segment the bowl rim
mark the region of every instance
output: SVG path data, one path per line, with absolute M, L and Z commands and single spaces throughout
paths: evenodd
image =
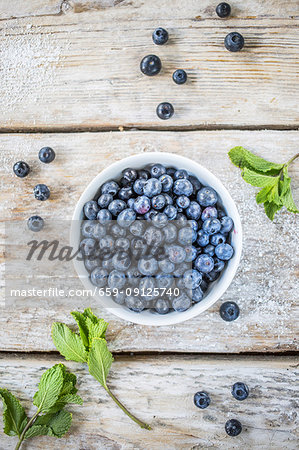
M 223 273 L 202 301 L 194 305 L 186 311 L 182 312 L 173 312 L 163 315 L 150 312 L 146 310 L 139 313 L 134 312 L 121 305 L 114 307 L 111 306 L 112 299 L 106 296 L 100 297 L 96 297 L 99 301 L 99 306 L 104 306 L 107 311 L 121 319 L 141 325 L 156 326 L 161 326 L 172 325 L 183 322 L 197 316 L 209 308 L 220 299 L 231 283 L 237 271 L 240 262 L 242 250 L 242 226 L 240 217 L 235 203 L 228 191 L 217 177 L 202 165 L 190 158 L 173 153 L 165 152 L 144 152 L 135 154 L 119 160 L 109 165 L 94 177 L 84 190 L 79 199 L 75 207 L 71 222 L 70 239 L 70 245 L 74 248 L 78 245 L 80 237 L 80 226 L 83 216 L 83 208 L 84 204 L 95 196 L 102 184 L 115 176 L 113 172 L 120 174 L 126 167 L 135 167 L 138 169 L 150 164 L 160 163 L 167 164 L 174 167 L 186 168 L 192 164 L 192 168 L 186 169 L 200 179 L 209 178 L 207 184 L 215 189 L 225 206 L 226 212 L 234 219 L 234 226 L 232 239 L 234 248 L 234 255 L 227 265 Z M 87 271 L 83 262 L 74 258 L 73 263 L 77 274 L 86 289 L 95 289 L 87 276 Z

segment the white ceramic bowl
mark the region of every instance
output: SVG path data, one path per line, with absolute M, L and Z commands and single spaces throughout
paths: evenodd
M 124 306 L 116 305 L 109 296 L 103 297 L 99 295 L 97 298 L 100 304 L 113 314 L 123 319 L 134 323 L 153 326 L 168 325 L 182 322 L 198 315 L 214 304 L 223 294 L 228 288 L 234 277 L 238 267 L 241 255 L 242 245 L 242 231 L 240 218 L 235 204 L 230 195 L 219 179 L 204 167 L 192 160 L 172 153 L 156 152 L 151 153 L 141 153 L 121 160 L 114 163 L 105 169 L 95 177 L 87 187 L 81 196 L 76 206 L 73 216 L 71 231 L 71 244 L 74 249 L 79 248 L 80 238 L 80 224 L 83 218 L 83 207 L 86 202 L 94 198 L 100 187 L 106 181 L 119 178 L 122 170 L 128 167 L 139 169 L 151 164 L 158 163 L 181 169 L 185 169 L 196 176 L 202 184 L 211 186 L 215 189 L 219 196 L 222 204 L 227 213 L 234 221 L 234 227 L 231 238 L 231 242 L 234 249 L 234 255 L 227 265 L 219 278 L 209 288 L 203 300 L 192 306 L 189 310 L 182 312 L 172 312 L 165 315 L 160 315 L 147 310 L 140 313 L 133 312 Z M 82 282 L 86 289 L 95 289 L 89 279 L 83 262 L 74 260 L 75 268 Z

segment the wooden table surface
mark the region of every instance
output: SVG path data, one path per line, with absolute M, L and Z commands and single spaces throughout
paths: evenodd
M 86 367 L 73 363 L 66 363 L 77 374 L 84 403 L 83 407 L 72 407 L 73 427 L 64 439 L 35 438 L 23 446 L 27 449 L 218 449 L 298 449 L 298 341 L 298 219 L 283 209 L 271 224 L 255 201 L 255 188 L 245 184 L 227 157 L 228 150 L 239 144 L 270 160 L 283 163 L 298 151 L 298 39 L 299 8 L 297 0 L 231 1 L 232 17 L 222 21 L 214 13 L 218 1 L 174 0 L 74 0 L 14 1 L 0 0 L 0 103 L 1 263 L 4 270 L 4 224 L 12 220 L 25 220 L 35 212 L 48 220 L 57 217 L 70 219 L 76 203 L 85 187 L 104 167 L 126 156 L 149 151 L 165 151 L 183 155 L 198 161 L 220 178 L 237 204 L 243 224 L 244 250 L 238 273 L 222 299 L 199 317 L 175 326 L 154 328 L 127 323 L 100 309 L 95 312 L 109 321 L 108 342 L 116 358 L 111 371 L 110 384 L 123 402 L 134 412 L 153 426 L 152 432 L 140 430 L 109 400 L 105 392 L 87 372 Z M 5 306 L 4 281 L 1 292 L 0 337 L 0 386 L 10 389 L 30 408 L 30 400 L 42 371 L 63 359 L 56 353 L 50 335 L 51 323 L 57 319 L 72 324 L 68 305 L 15 309 Z M 149 53 L 158 53 L 164 66 L 161 75 L 151 78 L 142 75 L 139 69 L 140 58 Z M 245 36 L 245 49 L 238 53 L 227 52 L 223 46 L 224 35 L 236 29 Z M 237 301 L 241 311 L 239 319 L 231 323 L 224 322 L 219 315 L 220 304 L 228 300 Z M 54 195 L 46 202 L 32 203 L 32 187 L 39 182 L 48 184 Z M 193 395 L 198 390 L 208 390 L 213 400 L 209 408 L 202 412 L 193 407 Z M 229 388 L 237 380 L 249 384 L 250 396 L 243 402 L 234 401 Z M 162 101 L 170 101 L 175 107 L 175 116 L 165 123 L 156 117 L 155 108 Z M 170 35 L 169 43 L 161 48 L 153 45 L 150 34 L 158 25 L 167 28 Z M 224 432 L 224 422 L 230 418 L 237 418 L 243 423 L 243 432 L 237 438 L 229 438 Z M 18 160 L 28 161 L 32 167 L 32 174 L 22 181 L 14 176 L 11 165 Z M 57 157 L 49 166 L 38 164 L 37 151 L 44 146 L 54 147 Z M 188 74 L 188 84 L 179 87 L 172 82 L 171 75 L 176 68 L 185 68 Z M 298 168 L 294 163 L 290 170 L 295 201 L 299 201 Z M 0 450 L 13 449 L 15 441 L 0 432 Z

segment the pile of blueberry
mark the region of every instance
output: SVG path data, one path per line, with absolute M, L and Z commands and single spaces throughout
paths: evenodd
M 245 383 L 241 382 L 236 382 L 232 387 L 231 392 L 234 398 L 239 401 L 243 401 L 248 397 L 249 393 L 249 388 Z M 204 391 L 198 391 L 194 396 L 194 402 L 195 406 L 201 409 L 205 409 L 210 405 L 211 401 L 210 397 L 208 393 Z M 240 422 L 236 419 L 229 419 L 225 424 L 225 429 L 226 433 L 230 436 L 238 436 L 242 430 L 242 426 Z
M 142 73 L 148 76 L 153 76 L 159 74 L 162 68 L 162 63 L 160 58 L 157 55 L 151 54 L 146 56 L 141 60 L 140 69 Z M 244 38 L 239 32 L 231 32 L 225 37 L 224 42 L 225 47 L 228 51 L 235 52 L 240 51 L 244 46 Z M 170 119 L 174 113 L 174 109 L 172 104 L 168 102 L 162 102 L 157 106 L 156 111 L 158 117 L 163 120 Z M 163 45 L 167 43 L 169 38 L 168 32 L 164 28 L 160 27 L 153 32 L 152 36 L 153 42 L 157 45 Z M 174 82 L 179 85 L 186 83 L 187 79 L 187 73 L 182 69 L 178 69 L 171 75 Z M 222 2 L 216 8 L 216 14 L 221 18 L 227 18 L 231 12 L 231 8 L 228 3 Z
M 203 186 L 195 176 L 182 169 L 177 169 L 158 164 L 139 170 L 128 168 L 123 171 L 120 179 L 105 182 L 100 188 L 96 197 L 84 205 L 84 219 L 82 223 L 80 249 L 92 283 L 99 288 L 110 290 L 116 303 L 124 305 L 137 313 L 147 308 L 164 315 L 172 310 L 180 312 L 187 310 L 194 304 L 201 301 L 210 284 L 218 279 L 228 260 L 232 258 L 234 251 L 230 243 L 230 234 L 233 228 L 233 220 L 227 216 L 221 205 L 216 191 L 208 186 Z
M 13 170 L 16 176 L 20 178 L 25 178 L 30 172 L 30 167 L 27 162 L 22 161 L 18 161 L 13 165 Z M 47 200 L 50 196 L 50 189 L 44 184 L 37 184 L 33 190 L 34 195 L 37 200 L 43 201 Z M 55 158 L 55 152 L 52 148 L 48 147 L 44 147 L 40 149 L 38 156 L 41 162 L 48 164 L 52 162 Z M 37 232 L 41 230 L 44 226 L 44 220 L 39 216 L 36 215 L 29 218 L 27 222 L 28 228 L 32 231 Z

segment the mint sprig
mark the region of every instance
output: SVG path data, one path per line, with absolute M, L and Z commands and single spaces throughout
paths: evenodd
M 75 375 L 67 371 L 63 364 L 57 364 L 45 372 L 41 378 L 38 391 L 35 393 L 33 403 L 38 409 L 31 419 L 28 418 L 24 408 L 16 397 L 12 393 L 5 389 L 0 389 L 0 397 L 3 403 L 3 411 L 4 433 L 10 436 L 18 436 L 19 440 L 14 450 L 19 449 L 23 441 L 36 436 L 48 435 L 60 438 L 65 435 L 71 426 L 72 418 L 72 414 L 63 408 L 69 403 L 74 403 L 82 405 L 82 400 L 77 394 L 77 390 L 75 386 L 77 380 Z
M 291 179 L 288 173 L 288 167 L 299 155 L 297 154 L 287 162 L 283 164 L 279 164 L 273 163 L 255 155 L 244 148 L 239 146 L 231 149 L 228 154 L 233 164 L 242 169 L 242 176 L 245 181 L 253 186 L 262 188 L 256 195 L 256 201 L 258 204 L 263 203 L 265 212 L 269 219 L 273 220 L 276 213 L 284 206 L 291 212 L 295 213 L 299 212 L 293 200 L 291 189 Z
M 52 339 L 57 349 L 66 360 L 72 360 L 78 362 L 87 362 L 90 374 L 101 384 L 109 395 L 120 408 L 136 423 L 143 429 L 151 430 L 150 426 L 140 420 L 127 410 L 127 409 L 115 396 L 111 391 L 107 384 L 107 379 L 113 360 L 112 354 L 109 350 L 106 342 L 105 335 L 108 325 L 108 323 L 94 315 L 88 307 L 83 313 L 76 311 L 71 313 L 77 323 L 79 329 L 79 333 L 72 332 L 67 325 L 57 322 L 53 323 L 52 328 Z

